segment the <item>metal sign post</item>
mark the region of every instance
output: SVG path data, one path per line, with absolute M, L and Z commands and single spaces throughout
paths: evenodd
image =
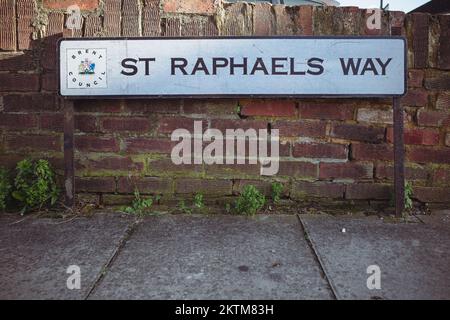
M 404 156 L 405 152 L 404 143 L 404 110 L 401 104 L 401 99 L 397 97 L 393 98 L 394 130 L 394 178 L 395 200 L 395 208 L 396 216 L 400 217 L 403 215 L 403 211 L 405 207 L 405 185 L 404 162 Z
M 397 215 L 401 217 L 404 206 L 404 167 L 403 114 L 400 99 L 407 91 L 407 75 L 406 40 L 402 37 L 372 37 L 226 37 L 204 38 L 71 38 L 60 40 L 58 47 L 59 67 L 59 91 L 61 96 L 67 99 L 64 104 L 65 114 L 64 139 L 66 204 L 72 207 L 75 193 L 73 151 L 73 100 L 101 98 L 208 98 L 271 97 L 296 98 L 315 97 L 319 98 L 340 97 L 352 98 L 361 97 L 393 97 L 394 121 L 395 198 Z

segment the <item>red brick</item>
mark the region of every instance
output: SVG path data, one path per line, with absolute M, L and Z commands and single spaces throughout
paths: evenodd
M 439 18 L 440 26 L 439 49 L 438 65 L 440 69 L 450 70 L 450 16 L 446 15 L 440 15 Z
M 450 167 L 446 167 L 448 168 L 439 168 L 434 171 L 432 175 L 432 179 L 433 185 L 450 185 Z
M 297 121 L 277 121 L 272 124 L 272 129 L 279 129 L 280 137 L 324 137 L 326 134 L 326 123 L 321 121 L 311 121 L 299 120 Z
M 248 18 L 252 16 L 252 5 L 242 2 L 238 2 L 236 3 L 223 3 L 223 7 L 224 11 L 222 16 L 224 17 L 223 23 L 221 27 L 221 35 L 234 36 L 248 36 L 253 34 L 253 20 Z
M 362 23 L 361 18 L 364 10 L 360 10 L 357 6 L 349 6 L 347 7 L 336 7 L 336 10 L 342 12 L 342 16 L 339 16 L 339 19 L 342 19 L 342 34 L 347 35 L 359 35 L 361 28 Z
M 439 139 L 440 135 L 438 130 L 428 129 L 404 129 L 404 140 L 405 144 L 420 145 L 439 145 Z M 390 143 L 394 143 L 393 131 L 393 127 L 387 128 L 387 141 Z
M 194 36 L 201 36 L 202 34 L 203 22 L 199 20 L 191 20 L 183 23 L 181 27 L 181 34 L 183 37 Z
M 207 123 L 205 120 L 189 118 L 175 117 L 166 117 L 161 119 L 160 118 L 158 132 L 161 133 L 171 134 L 174 130 L 179 129 L 187 129 L 192 135 L 194 132 L 194 121 L 202 121 L 202 128 L 204 132 L 207 128 Z
M 266 36 L 275 34 L 275 18 L 273 12 L 271 3 L 262 3 L 256 3 L 253 9 L 253 15 L 254 35 L 259 36 Z
M 92 10 L 97 8 L 98 6 L 98 0 L 43 0 L 43 3 L 46 8 L 53 9 L 61 9 L 65 10 L 66 9 L 71 5 L 77 5 L 82 10 Z
M 23 160 L 24 157 L 22 155 L 14 154 L 0 154 L 0 161 L 1 167 L 2 167 L 9 170 L 15 169 L 18 162 L 22 160 Z
M 450 126 L 450 113 L 443 111 L 437 111 L 425 109 L 422 109 L 418 111 L 417 117 L 418 125 L 423 126 L 430 126 L 435 127 Z
M 233 194 L 236 195 L 240 194 L 243 190 L 245 186 L 249 185 L 253 185 L 256 189 L 266 196 L 270 197 L 272 193 L 271 183 L 267 181 L 255 180 L 236 180 L 233 186 Z M 288 196 L 289 192 L 289 188 L 285 185 L 283 186 L 282 195 Z
M 373 164 L 368 164 L 354 163 L 351 162 L 347 163 L 320 163 L 319 171 L 319 175 L 320 179 L 369 179 L 373 178 Z
M 145 118 L 129 117 L 116 117 L 112 118 L 107 118 L 103 119 L 102 124 L 102 128 L 109 131 L 125 131 L 144 132 L 149 131 L 150 127 L 150 123 L 149 119 Z
M 219 115 L 228 115 L 237 114 L 238 110 L 237 111 L 238 102 L 234 100 L 228 99 L 211 99 L 205 100 L 189 99 L 184 101 L 183 110 L 185 114 L 196 114 Z
M 409 87 L 420 88 L 423 86 L 424 75 L 424 71 L 422 70 L 409 70 L 408 75 L 408 85 Z
M 136 187 L 141 194 L 161 194 L 172 193 L 172 184 L 170 180 L 166 179 L 151 177 L 120 177 L 118 181 L 117 187 L 119 193 L 134 193 Z
M 345 198 L 347 199 L 356 200 L 360 199 L 361 200 L 366 200 L 370 199 L 377 200 L 388 200 L 392 198 L 393 191 L 393 187 L 391 185 L 379 184 L 350 184 L 346 186 Z
M 58 89 L 58 79 L 56 74 L 54 73 L 47 73 L 42 75 L 42 89 L 43 91 L 56 92 Z
M 59 105 L 55 95 L 49 94 L 34 93 L 32 94 L 16 94 L 8 95 L 4 96 L 4 112 L 30 112 L 53 111 L 58 111 Z
M 212 18 L 208 18 L 205 20 L 193 20 L 185 21 L 181 26 L 181 34 L 183 37 L 192 36 L 218 36 L 218 30 Z
M 128 113 L 135 115 L 139 113 L 146 114 L 162 113 L 171 114 L 176 114 L 180 113 L 181 101 L 172 99 L 168 100 L 153 100 L 155 99 L 145 100 L 141 99 L 135 100 L 127 100 L 129 99 L 125 100 L 124 99 L 123 112 Z
M 142 29 L 143 36 L 159 36 L 161 33 L 160 20 L 160 16 L 159 1 L 149 0 L 144 1 L 144 6 L 142 10 L 142 17 L 143 31 Z
M 375 176 L 377 179 L 388 180 L 394 180 L 394 165 L 392 164 L 378 163 L 375 168 Z M 410 167 L 406 166 L 405 169 L 405 179 L 410 181 L 413 180 L 428 180 L 428 171 L 421 167 Z
M 115 138 L 109 137 L 100 137 L 94 136 L 85 135 L 81 136 L 75 136 L 75 148 L 80 151 L 103 152 L 119 152 L 120 148 L 119 143 Z
M 187 164 L 175 165 L 169 157 L 168 159 L 162 159 L 149 161 L 148 166 L 148 172 L 153 176 L 197 176 L 203 175 L 203 165 Z
M 413 147 L 408 149 L 406 153 L 408 160 L 413 162 L 422 163 L 435 163 L 450 164 L 450 149 L 446 147 L 441 148 L 419 147 Z
M 427 78 L 426 77 L 424 87 L 430 90 L 443 90 L 450 91 L 450 75 L 443 74 L 439 76 L 435 76 L 431 78 Z
M 39 118 L 40 122 L 40 129 L 43 130 L 48 130 L 60 132 L 63 132 L 64 124 L 64 116 L 61 114 L 41 114 Z
M 392 124 L 393 122 L 393 113 L 392 109 L 390 110 L 385 110 L 366 108 L 362 108 L 358 109 L 357 117 L 357 121 L 360 122 L 364 122 L 380 124 Z
M 175 192 L 179 194 L 188 194 L 201 193 L 205 195 L 232 195 L 232 180 L 220 180 L 216 179 L 212 180 L 200 179 L 177 179 L 175 185 Z
M 121 112 L 122 108 L 121 104 L 121 100 L 115 99 L 105 99 L 99 100 L 82 100 L 76 101 L 76 111 L 82 112 L 99 113 L 114 113 Z
M 441 188 L 429 187 L 414 187 L 413 193 L 415 198 L 422 202 L 431 203 L 446 203 L 450 202 L 449 192 L 448 187 Z
M 215 9 L 214 0 L 186 0 L 182 1 L 176 0 L 163 0 L 163 11 L 167 13 L 176 13 L 201 14 L 212 15 L 215 13 Z
M 100 178 L 76 178 L 75 183 L 75 187 L 78 192 L 96 192 L 101 193 L 116 192 L 116 183 L 113 177 L 102 177 Z
M 168 17 L 163 19 L 163 36 L 170 37 L 180 36 L 181 34 L 181 21 L 179 17 Z
M 37 120 L 35 116 L 34 115 L 24 114 L 14 114 L 2 113 L 0 117 L 0 127 L 6 128 L 10 130 L 33 129 L 37 127 Z
M 401 98 L 401 103 L 406 106 L 424 106 L 428 104 L 428 92 L 424 89 L 411 89 L 413 90 L 408 90 L 408 92 L 405 96 Z
M 339 105 L 332 103 L 310 104 L 303 104 L 301 103 L 299 107 L 300 118 L 305 119 L 313 119 L 336 120 L 350 120 L 354 118 L 354 107 L 352 106 Z
M 335 137 L 350 140 L 362 141 L 376 143 L 382 142 L 384 140 L 385 130 L 384 128 L 373 127 L 369 126 L 358 125 L 348 124 L 334 124 L 332 131 L 332 136 Z
M 385 144 L 351 144 L 351 159 L 364 161 L 369 160 L 381 160 L 388 161 L 393 160 L 394 155 L 393 152 L 393 147 L 389 145 Z
M 290 148 L 291 143 L 288 141 L 281 141 L 279 145 L 279 156 L 284 157 L 289 157 L 291 154 L 290 149 L 291 151 L 291 146 Z
M 101 17 L 95 14 L 91 14 L 86 17 L 85 22 L 85 29 L 84 33 L 85 37 L 94 37 L 98 35 L 102 30 L 102 24 Z
M 21 52 L 19 53 L 2 53 L 0 56 L 0 71 L 27 71 L 36 70 L 36 64 L 34 60 L 31 52 L 27 52 L 25 53 Z
M 302 35 L 309 36 L 313 35 L 313 10 L 312 6 L 300 6 L 298 9 L 298 27 L 299 31 L 298 34 Z
M 0 74 L 0 92 L 14 91 L 21 92 L 30 92 L 39 90 L 39 74 Z
M 279 169 L 278 176 L 284 176 L 300 178 L 317 178 L 318 172 L 318 165 L 313 163 L 308 162 L 288 161 L 279 161 Z
M 224 135 L 225 135 L 227 129 L 235 130 L 237 129 L 241 129 L 245 130 L 250 129 L 255 129 L 257 133 L 259 129 L 268 129 L 268 122 L 260 120 L 240 120 L 218 119 L 212 119 L 211 122 L 211 128 L 221 130 Z M 274 129 L 278 129 L 275 126 Z
M 0 25 L 2 26 L 0 30 L 0 50 L 16 50 L 16 25 L 15 0 L 0 0 Z
M 237 179 L 250 176 L 255 176 L 259 177 L 261 172 L 261 164 L 238 164 L 234 164 L 214 164 L 205 166 L 207 176 L 209 177 L 213 176 L 214 177 L 222 177 L 233 178 Z
M 406 16 L 405 12 L 399 11 L 390 11 L 389 13 L 391 20 L 390 27 L 392 36 L 393 35 L 398 35 L 398 36 L 407 34 L 406 33 L 405 28 L 405 20 Z
M 48 36 L 52 36 L 54 35 L 63 33 L 64 29 L 64 14 L 61 12 L 50 12 L 48 15 L 47 35 Z M 64 8 L 65 9 L 68 7 Z
M 217 36 L 219 35 L 219 31 L 217 26 L 213 17 L 210 17 L 202 26 L 202 35 L 205 36 Z
M 294 35 L 297 28 L 296 23 L 297 25 L 297 16 L 294 17 L 291 8 L 284 5 L 273 5 L 272 7 L 274 11 L 275 15 L 276 29 L 276 34 L 284 36 L 289 35 Z
M 42 50 L 40 51 L 40 55 L 41 67 L 45 70 L 50 70 L 55 73 L 58 68 L 58 59 L 56 55 L 57 53 L 57 42 L 59 38 L 63 35 L 59 34 L 54 36 L 44 38 L 41 42 L 42 44 Z
M 98 170 L 115 170 L 128 171 L 143 170 L 143 162 L 134 162 L 131 158 L 127 157 L 115 156 L 110 156 L 108 157 L 104 157 L 97 159 L 83 159 L 77 162 L 76 169 L 87 170 L 91 171 L 93 170 L 97 171 Z
M 292 199 L 306 200 L 311 197 L 318 198 L 327 198 L 342 199 L 344 195 L 345 185 L 336 183 L 316 182 L 305 182 L 299 181 L 297 182 L 293 182 L 292 186 L 291 195 Z
M 96 117 L 88 115 L 75 115 L 75 129 L 80 131 L 83 132 L 94 132 L 98 131 L 97 128 Z
M 240 101 L 241 109 L 241 115 L 246 116 L 259 116 L 282 117 L 292 117 L 296 116 L 296 106 L 295 102 L 291 101 L 279 100 L 246 100 Z
M 34 30 L 33 25 L 32 27 L 33 20 L 35 16 L 36 10 L 36 5 L 34 0 L 17 0 L 16 9 L 17 7 L 17 18 L 18 24 L 17 28 L 18 32 L 18 46 L 19 50 L 25 50 L 30 49 L 31 41 L 31 36 Z
M 439 93 L 436 104 L 436 108 L 441 110 L 445 110 L 450 111 L 450 92 L 441 92 L 443 93 Z
M 129 138 L 125 140 L 126 150 L 129 153 L 148 153 L 146 152 L 155 153 L 159 153 L 170 154 L 172 149 L 177 142 L 174 142 L 167 139 L 161 139 L 138 137 L 140 138 Z
M 105 32 L 106 30 L 106 35 L 111 37 L 114 36 L 120 36 L 121 32 L 121 6 L 122 0 L 107 0 L 105 3 L 103 23 Z
M 428 67 L 428 63 L 429 27 L 429 14 L 419 13 L 415 13 L 411 15 L 413 24 L 413 28 L 412 32 L 413 38 L 414 62 L 414 67 L 419 69 Z
M 29 151 L 62 151 L 62 141 L 60 136 L 29 135 L 21 135 L 19 136 L 10 136 L 6 137 L 6 145 L 7 149 L 17 151 Z
M 301 143 L 299 144 L 294 144 L 292 153 L 294 157 L 317 158 L 340 159 L 348 159 L 348 145 L 325 143 L 318 144 L 314 143 Z
M 126 36 L 133 37 L 139 36 L 139 29 L 141 28 L 136 27 L 139 23 L 139 4 L 140 0 L 123 0 L 122 9 L 122 36 Z

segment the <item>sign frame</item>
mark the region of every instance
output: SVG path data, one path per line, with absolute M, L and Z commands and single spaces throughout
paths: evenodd
M 93 38 L 60 38 L 57 43 L 57 58 L 58 62 L 57 67 L 58 95 L 66 99 L 99 99 L 103 98 L 108 99 L 179 99 L 190 98 L 205 99 L 216 98 L 220 99 L 233 98 L 383 98 L 402 97 L 407 93 L 408 67 L 408 47 L 406 38 L 402 36 L 219 36 L 215 37 L 115 37 Z M 219 39 L 229 40 L 238 39 L 307 39 L 311 40 L 318 39 L 330 39 L 328 40 L 350 39 L 354 40 L 361 39 L 367 39 L 390 40 L 395 39 L 404 41 L 404 92 L 401 94 L 222 94 L 193 94 L 171 95 L 128 95 L 124 94 L 112 95 L 78 95 L 64 96 L 61 92 L 60 48 L 63 41 L 100 41 L 123 40 L 216 40 Z
M 408 43 L 405 37 L 397 35 L 391 36 L 229 36 L 207 37 L 118 37 L 92 38 L 59 38 L 57 45 L 57 66 L 58 94 L 64 110 L 64 173 L 65 203 L 68 208 L 72 208 L 75 200 L 74 135 L 74 117 L 75 101 L 80 100 L 111 99 L 223 99 L 250 98 L 282 98 L 286 99 L 313 98 L 325 99 L 342 98 L 392 98 L 393 111 L 394 143 L 394 178 L 395 200 L 395 212 L 397 217 L 402 217 L 405 206 L 405 175 L 404 160 L 405 156 L 404 139 L 404 109 L 401 103 L 401 98 L 408 92 Z M 293 95 L 285 94 L 263 94 L 253 95 L 249 94 L 237 95 L 204 94 L 196 95 L 132 95 L 66 96 L 61 96 L 60 51 L 60 45 L 62 41 L 69 41 L 92 40 L 96 41 L 109 40 L 162 40 L 165 39 L 177 40 L 200 39 L 382 39 L 399 39 L 404 41 L 404 93 L 395 95 L 391 94 L 370 95 L 366 94 L 297 94 Z

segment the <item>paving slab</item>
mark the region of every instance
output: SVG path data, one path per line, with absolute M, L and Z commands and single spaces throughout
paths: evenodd
M 67 221 L 29 217 L 22 221 L 20 217 L 8 215 L 0 215 L 0 299 L 83 299 L 112 255 L 121 239 L 125 234 L 128 226 L 131 222 L 130 219 L 124 219 L 114 215 L 96 215 L 91 218 L 78 218 Z M 81 273 L 81 290 L 69 290 L 66 284 L 67 278 L 71 275 L 66 273 L 67 269 L 71 265 L 79 265 Z
M 433 210 L 430 215 L 421 215 L 417 216 L 419 220 L 423 222 L 428 225 L 433 225 L 437 227 L 444 228 L 448 230 L 450 230 L 450 210 L 446 209 L 448 210 Z
M 337 298 L 344 299 L 450 299 L 450 274 L 448 270 L 450 263 L 450 227 L 443 225 L 416 223 L 412 224 L 385 222 L 376 217 L 368 218 L 334 217 L 326 215 L 301 215 L 300 218 L 311 242 L 335 291 Z M 368 290 L 367 285 L 367 268 L 371 265 L 378 265 L 381 272 L 381 289 Z
M 297 216 L 275 215 L 248 217 L 225 215 L 197 216 L 192 215 L 168 215 L 146 218 L 133 232 L 101 282 L 90 298 L 97 299 L 284 299 L 332 299 L 326 280 L 321 275 L 319 267 L 311 250 L 306 241 Z

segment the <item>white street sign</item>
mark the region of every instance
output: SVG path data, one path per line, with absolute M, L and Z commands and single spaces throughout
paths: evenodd
M 399 37 L 297 37 L 259 38 L 236 37 L 232 38 L 193 38 L 79 39 L 72 38 L 61 40 L 59 46 L 60 80 L 60 92 L 62 96 L 71 97 L 122 96 L 171 96 L 175 97 L 206 96 L 222 97 L 243 96 L 400 96 L 406 92 L 406 41 Z

